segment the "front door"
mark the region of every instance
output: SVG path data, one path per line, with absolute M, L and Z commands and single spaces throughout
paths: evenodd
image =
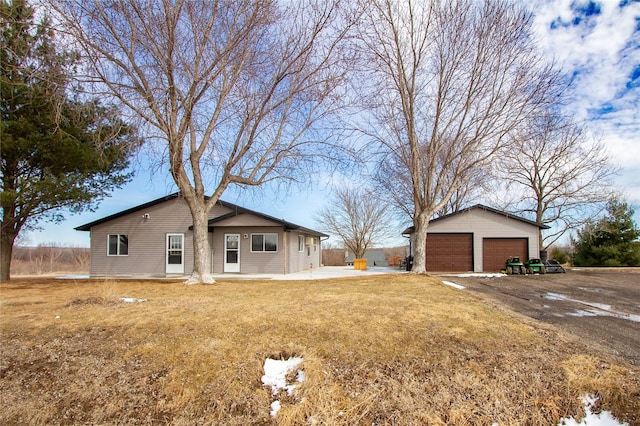
M 240 234 L 225 234 L 224 257 L 224 272 L 240 272 Z
M 180 274 L 184 273 L 184 234 L 167 234 L 166 241 L 166 274 Z

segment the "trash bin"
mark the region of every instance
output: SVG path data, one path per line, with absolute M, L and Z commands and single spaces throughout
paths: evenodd
M 541 259 L 543 263 L 547 261 L 548 261 L 548 251 L 546 250 L 541 250 L 540 253 L 540 259 Z
M 406 267 L 406 271 L 410 271 L 412 270 L 413 262 L 413 256 L 407 256 L 405 260 Z
M 367 269 L 367 259 L 354 259 L 353 264 L 354 262 L 354 269 L 357 270 L 363 270 L 363 271 Z

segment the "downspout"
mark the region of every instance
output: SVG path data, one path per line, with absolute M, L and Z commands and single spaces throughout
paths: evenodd
M 323 267 L 324 265 L 322 261 L 323 256 L 322 255 L 322 242 L 330 239 L 330 237 L 326 237 L 323 241 L 322 237 L 318 237 L 319 243 L 319 260 L 318 267 Z
M 409 239 L 409 251 L 408 256 L 412 256 L 412 238 L 411 234 L 402 234 L 403 237 Z
M 283 259 L 284 257 L 283 266 L 283 274 L 286 275 L 288 270 L 287 266 L 288 256 L 288 242 L 287 244 L 289 231 L 286 230 L 286 228 L 283 228 L 283 238 L 284 254 Z

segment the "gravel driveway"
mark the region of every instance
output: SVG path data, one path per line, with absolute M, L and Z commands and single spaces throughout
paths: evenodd
M 586 342 L 606 347 L 616 355 L 635 365 L 640 365 L 640 268 L 622 269 L 571 269 L 565 274 L 489 277 L 480 277 L 442 276 L 443 279 L 466 287 L 470 290 L 500 302 L 513 310 L 535 319 L 559 326 L 582 338 Z

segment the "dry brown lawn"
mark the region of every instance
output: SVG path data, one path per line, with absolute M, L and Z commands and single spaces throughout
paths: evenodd
M 595 354 L 569 335 L 476 299 L 470 294 L 444 286 L 436 278 L 402 275 L 316 281 L 223 281 L 211 286 L 186 286 L 176 282 L 19 280 L 0 285 L 0 424 L 155 424 L 410 425 L 554 425 L 564 416 L 578 416 L 583 411 L 578 397 L 588 393 L 600 396 L 601 406 L 631 424 L 640 424 L 640 370 L 614 361 L 607 354 Z M 282 396 L 282 409 L 274 419 L 269 415 L 272 393 L 261 384 L 265 358 L 294 356 L 304 357 L 305 382 L 290 396 Z M 121 296 L 146 299 L 145 303 L 122 303 Z

